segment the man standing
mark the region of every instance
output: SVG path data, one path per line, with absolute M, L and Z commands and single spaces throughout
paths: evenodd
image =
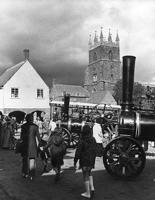
M 26 117 L 26 123 L 22 125 L 21 130 L 21 139 L 23 142 L 23 147 L 21 155 L 23 157 L 22 168 L 23 177 L 25 177 L 25 178 L 29 176 L 31 180 L 32 180 L 35 175 L 36 164 L 37 150 L 37 144 L 36 139 L 37 137 L 39 144 L 41 140 L 39 133 L 38 127 L 37 125 L 33 123 L 33 116 L 32 114 L 28 114 Z
M 100 118 L 96 118 L 93 126 L 93 137 L 95 138 L 97 145 L 97 156 L 99 157 L 103 156 L 103 144 L 102 146 L 103 140 L 103 136 L 101 124 L 101 120 Z

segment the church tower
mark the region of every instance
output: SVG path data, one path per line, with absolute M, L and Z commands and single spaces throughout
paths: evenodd
M 112 36 L 109 29 L 109 32 L 108 39 L 106 40 L 101 29 L 99 40 L 97 34 L 95 31 L 95 36 L 93 42 L 92 41 L 91 36 L 90 34 L 89 43 L 89 63 L 85 71 L 85 75 L 84 86 L 90 93 L 95 92 L 103 91 L 107 90 L 112 91 L 113 88 L 115 84 L 120 78 L 120 63 L 121 65 L 120 59 L 120 55 L 119 38 L 118 33 L 117 33 L 115 41 L 112 40 Z

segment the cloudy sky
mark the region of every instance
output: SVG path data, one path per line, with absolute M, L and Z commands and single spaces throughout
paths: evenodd
M 57 83 L 74 84 L 82 84 L 84 77 L 84 70 L 88 63 L 88 45 L 89 33 L 94 37 L 94 32 L 97 31 L 98 36 L 100 33 L 100 28 L 103 27 L 103 33 L 106 38 L 110 27 L 113 39 L 115 39 L 117 30 L 120 38 L 120 49 L 121 57 L 128 54 L 136 56 L 136 63 L 135 80 L 150 83 L 155 83 L 155 0 L 69 0 L 0 0 L 0 69 L 1 73 L 5 69 L 23 60 L 24 60 L 23 49 L 27 48 L 30 49 L 30 60 L 32 64 L 49 85 L 52 83 L 52 79 L 55 78 Z

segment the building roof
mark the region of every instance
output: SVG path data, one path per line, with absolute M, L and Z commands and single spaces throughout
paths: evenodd
M 106 90 L 108 91 L 99 91 L 91 93 L 90 98 L 88 100 L 89 103 L 102 104 L 108 104 L 115 105 L 117 104 L 115 100 L 110 91 Z
M 88 91 L 84 88 L 82 86 L 74 85 L 57 84 L 56 84 L 54 84 L 52 89 L 51 90 L 51 97 L 62 97 L 64 93 L 64 92 L 70 94 L 71 96 L 78 97 L 88 97 L 90 96 Z
M 0 77 L 0 87 L 4 86 L 8 81 L 20 68 L 25 62 L 26 61 L 23 61 L 19 63 L 7 69 L 6 68 L 6 72 L 5 70 L 4 72 Z

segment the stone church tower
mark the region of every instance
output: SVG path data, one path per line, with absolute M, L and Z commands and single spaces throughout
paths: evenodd
M 121 65 L 120 59 L 120 55 L 119 38 L 118 33 L 117 33 L 115 41 L 116 42 L 112 41 L 112 37 L 109 29 L 108 41 L 104 38 L 102 31 L 102 27 L 101 29 L 100 38 L 97 37 L 96 32 L 95 33 L 94 41 L 92 44 L 91 37 L 90 35 L 89 42 L 89 63 L 85 71 L 85 75 L 84 86 L 90 93 L 95 92 L 103 91 L 107 90 L 112 91 L 113 88 L 115 84 L 120 78 L 120 63 Z

